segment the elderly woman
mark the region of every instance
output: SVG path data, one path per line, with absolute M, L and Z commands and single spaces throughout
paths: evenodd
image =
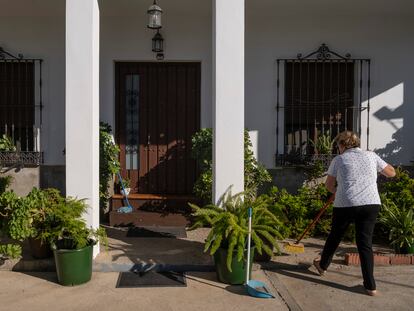
M 381 203 L 377 186 L 377 176 L 378 172 L 388 177 L 395 177 L 395 171 L 393 167 L 385 162 L 373 152 L 361 150 L 359 137 L 354 132 L 344 131 L 335 138 L 340 154 L 333 159 L 328 170 L 326 185 L 330 192 L 335 193 L 335 197 L 331 232 L 326 241 L 320 260 L 315 259 L 314 265 L 321 276 L 325 273 L 344 234 L 350 223 L 354 221 L 356 228 L 356 242 L 360 258 L 364 286 L 368 295 L 374 296 L 376 292 L 376 286 L 373 274 L 374 265 L 372 247 L 372 239 L 376 218 L 379 212 Z

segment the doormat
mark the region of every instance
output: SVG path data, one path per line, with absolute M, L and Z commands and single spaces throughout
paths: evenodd
M 130 272 L 122 272 L 120 273 L 117 281 L 116 288 L 126 288 L 149 287 L 187 287 L 186 280 L 184 273 L 176 272 L 161 272 L 151 271 L 141 275 L 136 273 Z
M 187 236 L 186 232 L 185 227 L 130 227 L 126 235 L 128 237 L 154 238 L 186 238 Z

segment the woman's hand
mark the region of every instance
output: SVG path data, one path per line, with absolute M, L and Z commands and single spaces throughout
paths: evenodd
M 388 164 L 381 172 L 381 174 L 389 178 L 391 177 L 395 177 L 396 173 L 394 167 Z

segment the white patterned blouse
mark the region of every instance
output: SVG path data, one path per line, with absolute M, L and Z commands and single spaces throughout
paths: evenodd
M 381 204 L 380 197 L 378 191 L 377 182 L 378 172 L 381 172 L 388 164 L 372 151 L 364 151 L 359 148 L 352 148 L 347 150 L 342 154 L 337 156 L 332 160 L 327 173 L 331 176 L 335 177 L 337 181 L 337 189 L 334 203 L 334 207 L 347 207 L 378 204 Z

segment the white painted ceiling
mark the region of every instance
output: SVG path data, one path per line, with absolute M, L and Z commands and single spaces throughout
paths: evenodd
M 251 14 L 267 16 L 272 15 L 277 16 L 303 13 L 319 15 L 381 15 L 396 16 L 400 15 L 409 16 L 414 16 L 414 0 L 246 0 L 246 14 Z M 64 16 L 65 4 L 65 0 L 0 0 L 0 16 Z M 153 0 L 99 0 L 101 14 L 104 16 L 132 16 L 145 12 Z M 211 14 L 211 0 L 158 0 L 161 7 L 167 12 L 178 14 L 192 14 L 197 15 Z

